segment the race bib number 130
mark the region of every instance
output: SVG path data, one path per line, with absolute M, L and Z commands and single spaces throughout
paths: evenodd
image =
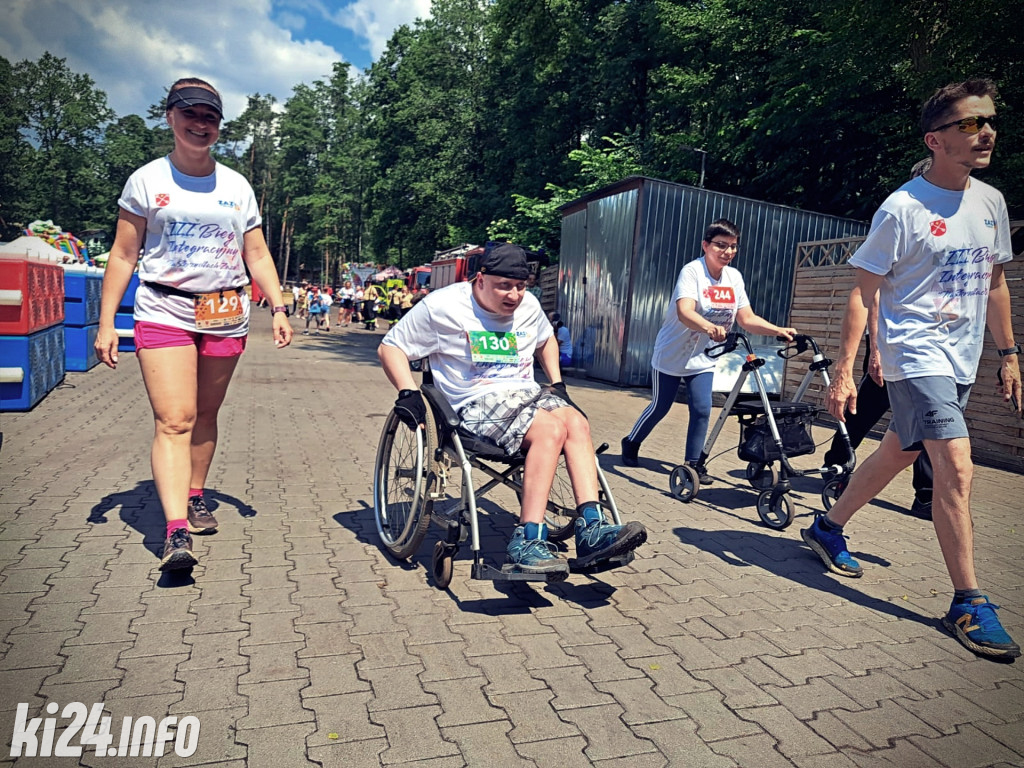
M 480 331 L 468 331 L 470 346 L 471 358 L 474 363 L 516 363 L 518 359 L 518 350 L 516 337 L 513 333 Z

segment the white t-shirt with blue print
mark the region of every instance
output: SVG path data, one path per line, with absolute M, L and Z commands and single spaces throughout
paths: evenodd
M 879 291 L 879 320 L 878 345 L 884 378 L 892 381 L 929 376 L 952 377 L 959 384 L 974 383 L 982 349 L 993 266 L 1012 260 L 1008 213 L 1002 194 L 986 183 L 972 178 L 968 190 L 954 191 L 937 187 L 919 176 L 892 193 L 875 213 L 867 239 L 850 259 L 852 265 L 885 277 Z

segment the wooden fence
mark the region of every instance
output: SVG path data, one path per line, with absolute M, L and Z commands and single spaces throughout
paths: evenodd
M 865 238 L 805 242 L 798 244 L 796 258 L 797 264 L 793 284 L 790 322 L 798 331 L 812 335 L 828 356 L 835 358 L 838 354 L 842 320 L 848 298 L 853 286 L 854 271 L 846 262 Z M 977 463 L 1024 473 L 1024 421 L 1016 417 L 997 394 L 995 376 L 999 361 L 991 335 L 987 332 L 978 377 L 973 388 L 966 415 L 972 441 L 973 457 Z M 1011 295 L 1012 321 L 1016 341 L 1024 343 L 1024 253 L 1018 253 L 1013 261 L 1003 266 Z M 787 363 L 784 379 L 784 392 L 791 395 L 803 377 L 809 362 L 806 355 Z M 822 405 L 825 393 L 817 379 L 805 399 Z M 862 344 L 854 376 L 859 378 L 866 345 Z M 1024 221 L 1013 221 L 1010 234 L 1016 234 L 1024 228 Z M 875 434 L 880 435 L 889 422 L 885 416 L 875 428 Z

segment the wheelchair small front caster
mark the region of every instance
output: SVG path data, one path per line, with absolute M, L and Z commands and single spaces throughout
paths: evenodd
M 783 530 L 791 524 L 793 517 L 793 508 L 791 500 L 785 493 L 777 493 L 773 488 L 762 492 L 759 496 L 757 503 L 757 511 L 760 518 L 765 525 L 776 530 Z
M 697 495 L 700 489 L 700 482 L 698 473 L 689 465 L 683 464 L 674 468 L 670 474 L 669 479 L 670 493 L 679 500 L 685 503 L 692 501 Z
M 437 587 L 441 589 L 446 589 L 452 580 L 454 567 L 453 560 L 458 548 L 441 541 L 437 541 L 435 545 L 432 556 L 432 573 Z

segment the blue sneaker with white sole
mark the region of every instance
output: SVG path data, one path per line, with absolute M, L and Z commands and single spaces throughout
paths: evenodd
M 970 599 L 966 602 L 952 604 L 948 613 L 942 620 L 944 627 L 962 644 L 972 652 L 983 655 L 1012 659 L 1020 656 L 1020 648 L 1003 628 L 996 614 L 997 605 L 989 603 L 987 595 Z
M 824 528 L 821 523 L 821 518 L 817 518 L 809 528 L 800 530 L 801 536 L 811 549 L 822 559 L 829 571 L 846 577 L 857 578 L 863 576 L 863 569 L 859 564 L 850 554 L 846 546 L 846 538 L 841 532 L 829 531 Z
M 563 558 L 555 553 L 555 547 L 544 538 L 526 538 L 524 526 L 517 526 L 507 547 L 507 560 L 519 571 L 523 573 L 555 574 L 560 573 L 568 574 L 569 570 L 568 562 Z

